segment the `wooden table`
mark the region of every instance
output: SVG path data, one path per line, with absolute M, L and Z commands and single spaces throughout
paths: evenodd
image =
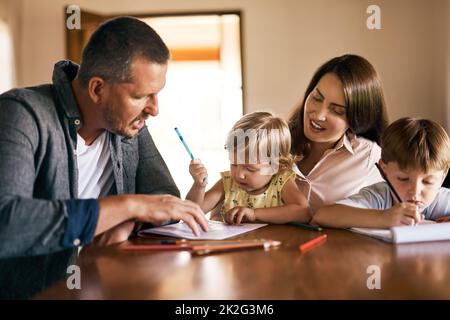
M 343 230 L 326 229 L 322 232 L 328 235 L 327 242 L 304 254 L 299 254 L 298 245 L 317 236 L 319 232 L 305 230 L 298 227 L 271 225 L 237 237 L 241 239 L 265 238 L 282 241 L 282 247 L 265 251 L 261 249 L 231 252 L 193 258 L 187 251 L 157 252 L 123 252 L 118 245 L 102 248 L 83 248 L 78 263 L 81 269 L 81 290 L 68 290 L 65 281 L 61 281 L 37 296 L 38 299 L 244 299 L 450 299 L 450 241 L 413 244 L 393 245 Z M 367 280 L 372 275 L 366 272 L 370 265 L 379 266 L 381 273 L 381 289 L 368 289 Z M 140 243 L 146 240 L 133 240 Z

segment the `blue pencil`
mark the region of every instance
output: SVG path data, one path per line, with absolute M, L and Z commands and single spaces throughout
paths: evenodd
M 178 136 L 183 144 L 185 148 L 189 154 L 192 160 L 194 160 L 194 156 L 184 140 L 182 136 L 177 127 L 174 128 Z
M 178 136 L 183 144 L 185 148 L 189 154 L 192 160 L 194 160 L 194 156 L 184 140 L 183 137 L 179 131 L 177 127 L 174 128 Z M 203 182 L 207 181 L 207 176 L 203 178 Z

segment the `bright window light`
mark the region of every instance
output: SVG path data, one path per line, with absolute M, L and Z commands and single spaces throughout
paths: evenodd
M 220 178 L 220 171 L 229 170 L 228 155 L 224 147 L 227 132 L 243 113 L 239 19 L 237 15 L 218 15 L 216 16 L 198 16 L 143 19 L 160 34 L 172 52 L 177 52 L 177 58 L 169 63 L 166 86 L 159 94 L 160 114 L 155 118 L 150 118 L 147 122 L 150 132 L 184 198 L 193 182 L 188 170 L 190 158 L 173 129 L 177 126 L 195 157 L 200 158 L 208 170 L 209 188 Z M 193 53 L 200 53 L 199 59 L 189 61 L 186 57 Z
M 10 89 L 13 87 L 13 58 L 12 51 L 13 51 L 11 39 L 9 29 L 5 23 L 0 20 L 0 71 L 0 93 L 1 93 Z

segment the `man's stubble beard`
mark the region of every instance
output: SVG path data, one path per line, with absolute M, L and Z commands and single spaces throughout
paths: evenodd
M 125 129 L 122 125 L 122 123 L 120 120 L 117 116 L 117 112 L 115 112 L 115 108 L 112 106 L 108 106 L 103 112 L 103 117 L 105 121 L 107 126 L 107 130 L 115 134 L 117 134 L 125 137 L 130 139 L 131 138 L 135 136 L 135 134 L 132 134 L 126 131 L 126 126 Z

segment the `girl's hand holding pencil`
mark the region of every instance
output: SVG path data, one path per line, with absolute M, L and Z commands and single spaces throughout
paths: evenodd
M 194 180 L 194 184 L 195 186 L 204 188 L 207 184 L 208 183 L 207 178 L 208 175 L 205 166 L 201 163 L 200 159 L 192 159 L 189 166 L 189 171 Z
M 191 171 L 191 166 L 190 166 L 189 170 L 195 181 L 195 186 L 205 187 L 208 183 L 207 178 L 206 168 L 202 165 L 200 160 L 195 158 L 193 154 L 184 139 L 177 127 L 174 128 L 180 140 L 184 146 L 189 155 L 191 159 L 191 165 L 195 164 L 200 164 L 204 169 L 205 174 L 203 176 L 201 183 L 197 183 L 196 177 L 198 175 L 196 167 L 193 168 L 193 171 Z M 194 178 L 193 172 L 195 172 L 195 176 Z

